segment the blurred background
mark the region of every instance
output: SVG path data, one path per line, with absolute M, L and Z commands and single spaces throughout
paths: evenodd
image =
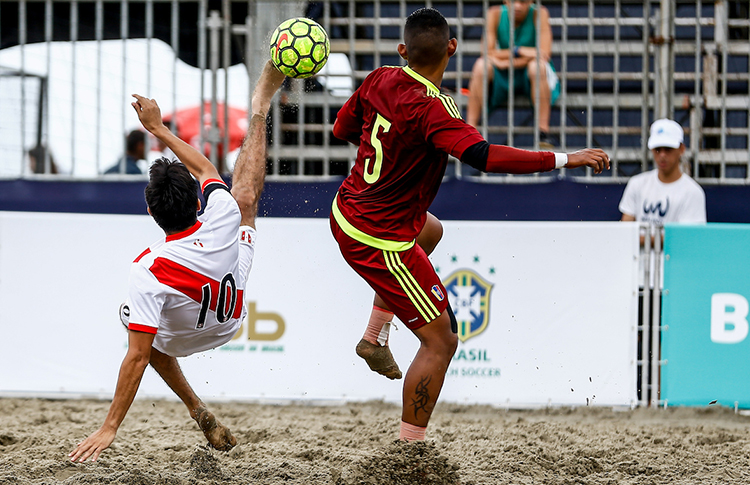
M 200 0 L 76 1 L 31 0 L 0 2 L 0 177 L 13 178 L 47 174 L 77 178 L 95 178 L 117 163 L 126 150 L 125 136 L 139 127 L 129 105 L 132 91 L 158 99 L 165 115 L 178 113 L 171 126 L 181 137 L 204 149 L 223 172 L 230 172 L 239 139 L 230 133 L 243 127 L 241 114 L 247 110 L 249 92 L 267 55 L 268 36 L 275 26 L 286 17 L 307 15 L 322 24 L 330 34 L 332 55 L 327 70 L 311 81 L 291 81 L 273 113 L 268 175 L 281 178 L 338 177 L 347 174 L 355 152 L 329 134 L 338 108 L 371 70 L 384 64 L 402 65 L 396 51 L 406 16 L 420 6 L 434 6 L 443 13 L 460 45 L 448 68 L 443 87 L 464 111 L 472 65 L 482 53 L 485 12 L 494 3 L 486 1 L 337 1 L 313 2 Z M 560 78 L 562 96 L 552 108 L 550 130 L 562 152 L 590 146 L 606 149 L 614 163 L 612 170 L 596 178 L 619 184 L 650 166 L 644 141 L 651 121 L 666 116 L 686 127 L 687 167 L 701 184 L 747 184 L 750 100 L 749 64 L 750 26 L 748 2 L 727 0 L 549 0 L 542 3 L 549 11 L 553 37 L 553 62 Z M 481 129 L 491 142 L 534 149 L 536 124 L 533 104 L 519 96 L 512 104 L 483 117 Z M 455 163 L 449 168 L 449 177 L 476 177 L 475 173 Z M 147 151 L 160 151 L 153 139 L 147 141 Z M 194 110 L 190 122 L 181 120 L 187 110 Z M 574 176 L 593 181 L 591 172 Z

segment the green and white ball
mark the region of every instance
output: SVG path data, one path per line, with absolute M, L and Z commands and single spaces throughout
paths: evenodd
M 292 18 L 281 23 L 275 30 L 271 36 L 270 45 L 270 53 L 272 62 L 284 75 L 294 78 L 308 78 L 320 71 L 327 61 L 330 51 L 330 44 L 328 36 L 324 28 L 314 21 L 306 18 Z

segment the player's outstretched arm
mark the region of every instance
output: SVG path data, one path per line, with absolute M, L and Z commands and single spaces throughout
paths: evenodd
M 176 136 L 163 124 L 160 109 L 155 100 L 144 97 L 137 94 L 132 94 L 136 100 L 132 104 L 143 126 L 172 150 L 172 151 L 198 181 L 201 187 L 207 179 L 220 179 L 217 169 L 203 154 Z
M 247 135 L 244 141 L 234 167 L 232 186 L 231 192 L 238 204 L 241 212 L 241 225 L 255 226 L 258 204 L 262 191 L 265 177 L 266 165 L 266 117 L 270 107 L 272 98 L 282 83 L 285 76 L 268 61 L 259 79 L 252 96 L 252 114 Z
M 451 153 L 465 163 L 481 171 L 493 173 L 503 173 L 522 174 L 548 171 L 564 167 L 573 169 L 587 166 L 592 168 L 597 174 L 610 167 L 609 158 L 605 152 L 599 149 L 585 149 L 570 154 L 556 153 L 545 151 L 531 151 L 500 145 L 489 144 L 485 140 L 472 145 L 461 151 L 453 150 Z
M 108 413 L 103 424 L 99 429 L 84 440 L 68 455 L 72 461 L 83 462 L 90 457 L 95 462 L 103 450 L 109 447 L 114 440 L 117 431 L 132 403 L 137 391 L 145 369 L 149 362 L 154 335 L 142 332 L 129 331 L 129 347 L 120 369 L 119 375 L 114 397 Z
M 258 115 L 265 117 L 270 109 L 271 101 L 276 92 L 283 82 L 285 77 L 273 64 L 269 59 L 266 63 L 254 90 L 251 100 L 253 116 Z

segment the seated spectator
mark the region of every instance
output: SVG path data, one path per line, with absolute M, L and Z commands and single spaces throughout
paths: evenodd
M 554 147 L 549 131 L 551 105 L 555 103 L 560 93 L 560 84 L 551 61 L 552 45 L 552 32 L 549 22 L 549 12 L 544 6 L 537 9 L 532 0 L 505 0 L 505 5 L 491 7 L 487 12 L 486 26 L 484 39 L 487 43 L 487 59 L 481 57 L 475 62 L 469 86 L 469 96 L 467 108 L 467 122 L 475 127 L 479 126 L 482 110 L 483 84 L 485 73 L 489 89 L 487 99 L 490 112 L 507 103 L 509 92 L 509 68 L 513 65 L 514 71 L 513 85 L 514 93 L 524 95 L 535 103 L 537 88 L 539 92 L 539 112 L 540 148 L 550 149 Z M 510 49 L 510 36 L 509 11 L 511 1 L 513 2 L 514 22 L 514 39 L 513 50 Z M 541 30 L 536 34 L 537 16 L 540 16 Z M 537 57 L 537 37 L 539 44 L 539 57 Z M 537 87 L 537 72 L 540 80 Z
M 106 174 L 139 174 L 143 173 L 137 162 L 145 158 L 145 132 L 138 130 L 133 130 L 126 136 L 126 154 L 117 163 L 104 172 Z

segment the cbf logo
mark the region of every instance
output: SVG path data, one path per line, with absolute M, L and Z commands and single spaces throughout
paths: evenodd
M 470 338 L 480 334 L 486 329 L 489 321 L 489 313 L 490 293 L 493 285 L 485 281 L 474 271 L 467 269 L 462 269 L 453 273 L 443 282 L 448 294 L 449 300 L 454 311 L 458 325 L 458 338 L 464 343 Z

